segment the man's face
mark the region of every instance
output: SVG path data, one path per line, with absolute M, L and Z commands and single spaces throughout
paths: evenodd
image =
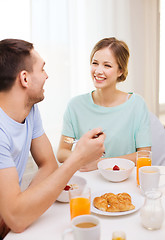
M 33 51 L 32 49 L 31 54 L 33 61 L 33 68 L 32 72 L 29 72 L 29 80 L 28 97 L 28 103 L 30 104 L 34 104 L 43 100 L 44 98 L 44 91 L 43 87 L 48 76 L 45 71 L 44 68 L 45 63 L 39 54 L 34 50 Z

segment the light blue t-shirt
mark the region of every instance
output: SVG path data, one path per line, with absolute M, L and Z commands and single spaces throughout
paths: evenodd
M 44 132 L 42 125 L 42 123 L 37 105 L 34 105 L 31 110 L 24 123 L 22 124 L 17 122 L 12 119 L 0 108 L 0 169 L 2 169 L 12 167 L 16 167 L 18 172 L 19 177 L 19 181 L 21 184 L 21 180 L 25 169 L 29 154 L 32 139 L 36 138 L 41 136 Z
M 148 111 L 145 103 L 142 97 L 136 94 L 132 94 L 128 100 L 122 104 L 114 107 L 105 107 L 97 105 L 93 102 L 92 93 L 81 95 L 73 98 L 69 103 L 65 112 L 63 120 L 63 126 L 62 135 L 67 136 L 78 139 L 85 133 L 89 130 L 97 127 L 101 127 L 104 131 L 106 135 L 105 144 L 105 157 L 115 157 L 124 155 L 136 152 L 136 148 L 152 146 L 151 145 L 150 120 Z

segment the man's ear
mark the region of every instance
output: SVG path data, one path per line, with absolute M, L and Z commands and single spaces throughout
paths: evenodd
M 26 88 L 27 86 L 28 88 L 29 81 L 28 83 L 29 78 L 28 80 L 29 77 L 28 72 L 24 70 L 20 72 L 19 75 L 21 85 Z

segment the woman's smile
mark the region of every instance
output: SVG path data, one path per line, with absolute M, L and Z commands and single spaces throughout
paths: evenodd
M 94 78 L 96 82 L 101 83 L 107 79 L 104 77 L 98 77 L 94 75 Z

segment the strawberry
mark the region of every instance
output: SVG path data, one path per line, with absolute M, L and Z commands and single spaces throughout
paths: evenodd
M 120 169 L 116 164 L 113 168 L 113 170 L 115 170 L 119 171 Z
M 72 188 L 68 185 L 66 185 L 64 189 L 65 191 L 69 191 L 70 188 Z

